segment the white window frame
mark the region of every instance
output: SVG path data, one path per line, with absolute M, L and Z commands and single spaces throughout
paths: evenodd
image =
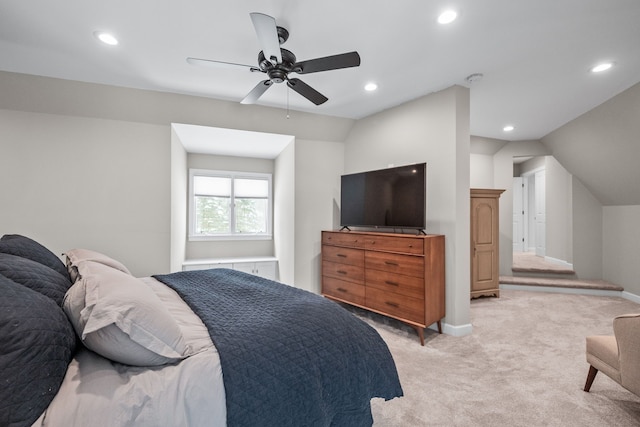
M 268 173 L 260 173 L 233 171 L 212 170 L 202 169 L 189 169 L 189 189 L 188 212 L 188 237 L 190 241 L 234 240 L 268 240 L 272 239 L 272 218 L 273 214 L 272 179 L 272 174 Z M 231 233 L 210 235 L 196 234 L 195 229 L 196 220 L 194 186 L 194 176 L 222 177 L 232 179 L 232 202 L 234 198 L 234 191 L 233 180 L 238 179 L 262 179 L 268 181 L 268 188 L 267 229 L 265 233 L 237 233 L 233 231 L 235 227 L 235 219 L 233 201 L 231 205 Z

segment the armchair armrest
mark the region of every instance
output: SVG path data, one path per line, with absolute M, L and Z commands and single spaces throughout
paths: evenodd
M 613 321 L 613 328 L 618 347 L 619 356 L 620 374 L 622 382 L 622 386 L 626 388 L 637 395 L 640 395 L 640 314 L 627 314 L 616 317 Z

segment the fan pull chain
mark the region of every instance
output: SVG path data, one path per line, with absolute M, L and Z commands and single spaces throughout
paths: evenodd
M 286 90 L 287 98 L 287 110 L 286 119 L 288 119 L 290 118 L 289 109 L 289 94 L 290 90 L 287 84 L 287 92 Z

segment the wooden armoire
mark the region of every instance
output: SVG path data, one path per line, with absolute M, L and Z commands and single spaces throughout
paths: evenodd
M 483 296 L 500 296 L 499 281 L 499 197 L 506 190 L 496 189 L 470 189 L 470 198 L 471 262 L 471 277 L 470 292 L 471 298 Z

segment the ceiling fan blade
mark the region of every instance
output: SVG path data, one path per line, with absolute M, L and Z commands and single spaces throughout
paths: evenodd
M 241 102 L 241 104 L 252 104 L 256 102 L 260 97 L 273 83 L 269 80 L 265 80 L 258 83 L 245 97 Z
M 355 67 L 360 66 L 360 55 L 355 51 L 346 53 L 299 62 L 294 65 L 293 70 L 294 71 L 299 74 L 305 74 L 344 68 Z
M 329 99 L 299 79 L 295 78 L 292 78 L 287 80 L 287 85 L 295 91 L 316 105 L 322 104 Z
M 239 68 L 243 68 L 247 69 L 251 71 L 262 71 L 254 66 L 226 62 L 204 59 L 194 58 L 188 57 L 186 60 L 189 64 L 197 66 L 203 66 L 213 68 L 231 68 L 235 69 Z
M 260 13 L 250 13 L 251 18 L 256 32 L 257 37 L 261 45 L 265 57 L 273 63 L 282 63 L 282 58 L 280 48 L 279 38 L 277 33 L 276 22 L 273 17 Z

